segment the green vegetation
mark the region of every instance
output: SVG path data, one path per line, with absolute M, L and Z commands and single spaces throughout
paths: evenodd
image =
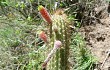
M 92 56 L 90 52 L 85 45 L 85 42 L 79 33 L 74 33 L 76 34 L 73 34 L 71 45 L 71 50 L 72 48 L 71 52 L 73 52 L 73 56 L 72 54 L 73 58 L 73 59 L 76 63 L 73 68 L 75 70 L 93 70 L 94 68 L 93 64 L 96 62 L 96 58 L 95 60 L 94 56 Z

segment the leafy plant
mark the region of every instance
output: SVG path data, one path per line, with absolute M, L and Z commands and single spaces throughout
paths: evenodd
M 71 50 L 72 48 L 71 52 L 73 52 L 73 57 L 72 61 L 73 59 L 75 63 L 72 65 L 74 65 L 73 69 L 76 70 L 93 70 L 94 68 L 94 66 L 93 66 L 96 61 L 95 57 L 91 55 L 90 51 L 89 51 L 85 45 L 84 41 L 80 35 L 79 33 L 77 33 L 73 34 L 73 35 L 71 43 Z

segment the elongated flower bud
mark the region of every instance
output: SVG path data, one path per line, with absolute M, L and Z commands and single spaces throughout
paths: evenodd
M 44 69 L 47 65 L 47 64 L 50 60 L 54 54 L 57 50 L 57 49 L 61 47 L 62 44 L 61 41 L 55 41 L 54 46 L 50 53 L 49 53 L 42 66 L 43 66 Z
M 50 24 L 52 23 L 51 17 L 50 16 L 46 9 L 47 8 L 44 8 L 41 4 L 38 8 L 39 11 L 43 18 Z
M 42 31 L 39 35 L 40 38 L 46 43 L 48 43 L 47 38 L 47 34 L 46 36 L 45 32 Z

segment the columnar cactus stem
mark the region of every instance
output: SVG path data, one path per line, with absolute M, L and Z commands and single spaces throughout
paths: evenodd
M 60 23 L 59 30 L 60 28 L 59 32 L 57 31 L 55 32 L 56 36 L 56 39 L 58 39 L 62 41 L 63 43 L 63 47 L 64 48 L 60 49 L 60 60 L 61 58 L 60 63 L 60 69 L 63 70 L 69 70 L 68 62 L 69 54 L 69 44 L 70 46 L 69 41 L 70 37 L 69 36 L 70 32 L 69 34 L 69 23 L 65 21 L 65 20 L 61 18 L 60 22 L 59 25 Z M 57 53 L 56 56 L 57 58 Z M 57 24 L 57 26 L 58 26 L 58 25 Z
M 69 54 L 69 44 L 70 46 L 69 41 L 69 32 L 66 32 L 69 30 L 68 25 L 65 25 L 65 70 L 69 70 L 68 62 Z

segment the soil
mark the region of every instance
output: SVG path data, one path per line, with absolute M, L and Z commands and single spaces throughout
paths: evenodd
M 100 18 L 101 23 L 97 23 L 97 22 L 93 24 L 81 27 L 80 30 L 80 31 L 84 38 L 86 42 L 87 47 L 91 50 L 92 54 L 95 56 L 98 61 L 98 67 L 101 69 L 95 69 L 98 70 L 110 70 L 110 56 L 106 57 L 108 56 L 107 55 L 108 51 L 110 54 L 110 18 L 108 15 L 108 17 L 101 19 Z M 107 59 L 105 58 L 107 57 Z

